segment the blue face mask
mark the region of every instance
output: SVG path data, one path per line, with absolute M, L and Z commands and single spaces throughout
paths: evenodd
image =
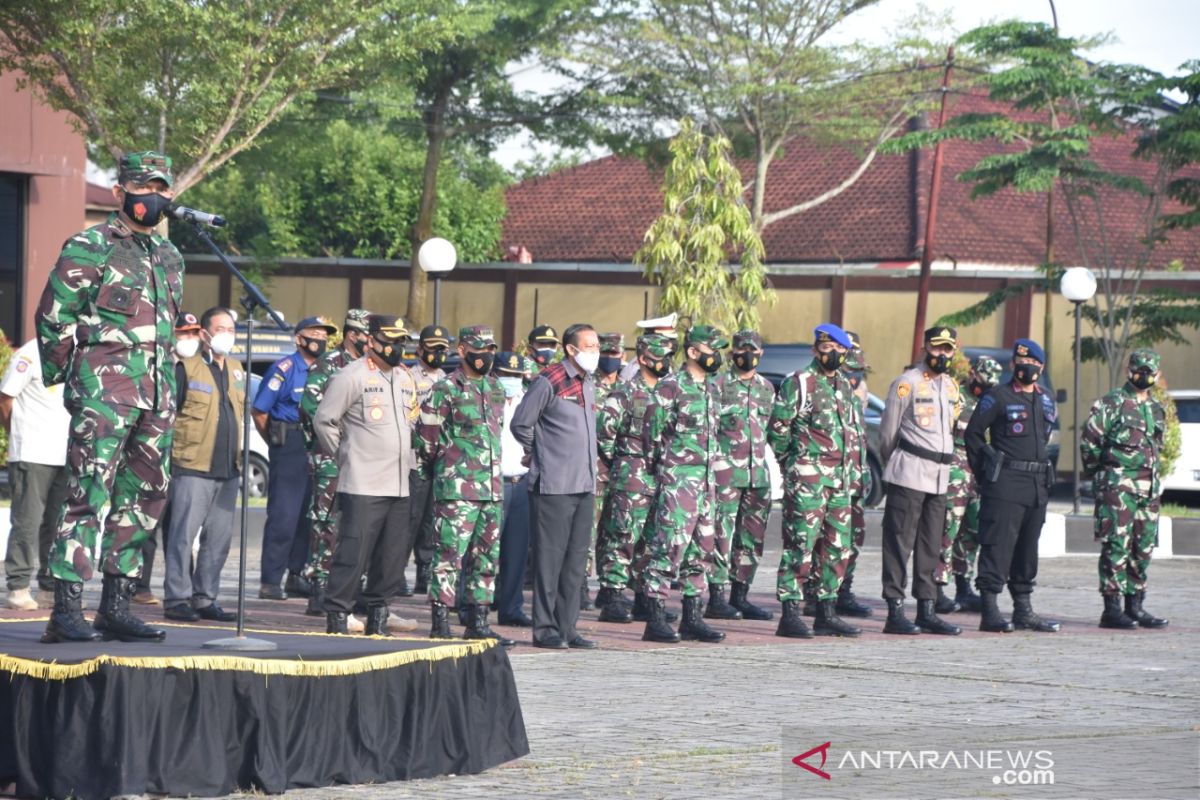
M 498 378 L 507 398 L 513 398 L 521 394 L 523 387 L 523 379 L 519 377 L 506 376 L 502 376 Z

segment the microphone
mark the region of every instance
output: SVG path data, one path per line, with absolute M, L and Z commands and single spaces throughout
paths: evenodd
M 216 227 L 224 227 L 227 223 L 223 217 L 171 203 L 168 207 L 166 214 L 174 219 Z

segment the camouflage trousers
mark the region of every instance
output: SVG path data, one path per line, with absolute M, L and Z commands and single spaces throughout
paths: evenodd
M 978 509 L 978 499 L 973 478 L 967 468 L 956 463 L 951 464 L 946 497 L 946 507 L 939 561 L 934 578 L 938 585 L 948 585 L 952 571 L 957 572 L 953 567 L 956 549 L 959 539 L 964 533 L 963 525 L 967 511 L 973 497 Z M 970 549 L 973 558 L 974 551 L 979 548 L 976 541 Z
M 855 571 L 858 557 L 865 542 L 865 505 L 864 498 L 860 496 L 852 496 L 850 509 L 851 531 L 850 553 L 848 559 L 844 578 L 844 582 L 852 579 Z
M 67 453 L 68 493 L 53 547 L 50 571 L 57 578 L 72 582 L 87 581 L 94 573 L 93 555 L 103 506 L 110 505 L 101 540 L 100 565 L 104 573 L 138 578 L 142 568 L 142 543 L 153 533 L 164 510 L 168 495 L 168 465 L 173 436 L 174 410 L 156 411 L 84 399 L 71 408 L 71 434 Z
M 714 547 L 709 560 L 709 584 L 724 586 L 732 580 L 741 583 L 751 584 L 763 553 L 766 530 L 771 508 L 770 487 L 739 487 L 725 486 L 718 489 L 716 499 L 716 521 Z
M 817 600 L 835 600 L 838 590 L 844 578 L 852 549 L 851 506 L 850 496 L 841 490 L 801 484 L 785 483 L 782 525 L 783 549 L 777 575 L 777 597 L 782 601 L 803 599 L 803 590 L 812 574 Z
M 1095 537 L 1102 542 L 1099 563 L 1099 581 L 1101 595 L 1129 595 L 1145 590 L 1148 569 L 1153 551 L 1157 543 L 1160 500 L 1112 489 L 1097 490 L 1095 504 Z
M 596 547 L 597 571 L 601 588 L 622 589 L 635 583 L 632 579 L 632 566 L 635 560 L 635 550 L 643 536 L 653 499 L 650 495 L 612 490 L 607 493 L 598 525 L 598 537 Z M 641 548 L 644 553 L 644 543 Z
M 307 515 L 310 530 L 309 559 L 304 571 L 306 577 L 322 582 L 327 580 L 332 563 L 338 534 L 338 516 L 336 499 L 338 480 L 338 468 L 336 459 L 317 453 L 310 453 L 309 458 L 312 481 L 312 493 Z
M 429 600 L 450 607 L 457 606 L 457 590 L 464 554 L 468 564 L 464 582 L 465 595 L 462 599 L 466 605 L 490 605 L 493 600 L 499 555 L 502 505 L 501 501 L 434 500 L 433 519 L 436 547 L 429 589 Z
M 601 536 L 600 526 L 604 508 L 606 503 L 607 489 L 607 474 L 603 472 L 597 482 L 595 494 L 595 504 L 591 534 L 589 542 L 584 576 L 586 585 L 586 578 L 593 574 L 599 574 L 597 566 L 600 552 L 599 544 Z
M 684 597 L 702 596 L 706 586 L 706 563 L 714 545 L 715 531 L 714 510 L 715 498 L 711 488 L 680 480 L 661 484 L 653 505 L 653 519 L 644 551 L 635 570 L 641 575 L 640 588 L 650 599 L 665 599 L 669 598 L 670 585 L 678 577 Z

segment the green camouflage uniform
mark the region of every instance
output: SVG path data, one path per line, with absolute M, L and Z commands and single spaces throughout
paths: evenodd
M 595 495 L 595 508 L 590 545 L 588 549 L 588 558 L 585 570 L 585 577 L 593 574 L 594 568 L 599 559 L 599 529 L 607 494 L 608 474 L 608 467 L 603 459 L 599 459 Z M 623 333 L 604 333 L 598 335 L 600 356 L 621 356 L 623 352 Z M 606 399 L 617 385 L 618 381 L 611 383 L 605 383 L 600 380 L 600 373 L 596 372 L 594 384 L 595 408 L 597 415 L 597 423 L 599 427 L 599 412 Z
M 846 377 L 840 370 L 830 377 L 825 375 L 815 358 L 807 368 L 785 379 L 777 396 L 768 431 L 768 440 L 780 463 L 784 481 L 783 518 L 783 551 L 777 577 L 777 597 L 782 601 L 803 600 L 803 589 L 814 564 L 817 570 L 816 587 L 818 600 L 835 600 L 850 556 L 852 539 L 850 506 L 852 493 L 861 486 L 864 467 L 860 438 L 862 429 L 856 401 Z
M 715 538 L 708 579 L 710 584 L 724 587 L 732 579 L 740 583 L 752 584 L 763 549 L 771 507 L 771 490 L 768 464 L 766 430 L 769 424 L 775 397 L 774 388 L 767 379 L 757 374 L 745 379 L 732 368 L 717 378 L 717 391 L 720 402 L 720 418 L 718 434 L 720 457 L 715 473 L 717 486 Z M 736 351 L 751 345 L 761 351 L 761 341 L 756 333 L 743 331 L 734 335 L 732 349 Z
M 94 572 L 93 556 L 102 507 L 109 505 L 101 543 L 100 562 L 103 573 L 137 578 L 142 568 L 141 545 L 155 528 L 165 506 L 175 410 L 174 324 L 182 298 L 184 263 L 179 251 L 164 237 L 134 233 L 113 212 L 106 221 L 74 236 L 65 243 L 41 297 L 35 319 L 45 385 L 65 383 L 64 401 L 71 414 L 71 434 L 66 464 L 69 476 L 68 501 L 61 515 L 50 568 L 55 577 L 72 583 L 88 580 Z M 157 177 L 169 183 L 170 160 L 156 154 L 129 154 L 122 160 L 121 180 L 142 183 Z
M 860 457 L 863 465 L 861 481 L 852 489 L 850 513 L 851 525 L 851 538 L 850 551 L 843 582 L 847 583 L 853 578 L 858 558 L 865 541 L 865 498 L 871 495 L 873 484 L 873 476 L 867 464 L 867 438 L 865 424 L 866 401 L 852 384 L 851 389 L 857 414 L 858 434 L 861 450 Z M 843 369 L 848 374 L 854 372 L 863 373 L 859 379 L 864 382 L 867 365 L 858 334 L 852 331 L 846 331 L 847 335 L 855 345 L 847 353 Z M 815 596 L 815 585 L 813 581 L 817 572 L 810 573 L 809 583 Z
M 327 579 L 337 538 L 336 499 L 338 470 L 336 458 L 323 455 L 317 446 L 313 424 L 326 385 L 331 377 L 354 360 L 344 345 L 322 356 L 309 369 L 299 408 L 301 424 L 309 459 L 310 473 L 312 477 L 312 493 L 307 515 L 310 528 L 309 560 L 304 572 L 307 577 L 323 582 Z M 361 309 L 350 309 L 347 314 L 344 326 L 366 333 L 369 312 Z
M 467 605 L 490 605 L 493 597 L 499 552 L 500 519 L 503 496 L 501 478 L 501 436 L 505 393 L 496 377 L 469 378 L 461 368 L 436 385 L 421 408 L 416 443 L 421 470 L 433 483 L 434 527 L 437 544 L 429 590 L 430 602 L 455 607 L 460 566 L 465 553 L 470 567 L 466 579 Z M 460 329 L 459 341 L 471 349 L 496 348 L 491 328 L 475 326 Z
M 717 438 L 720 404 L 714 375 L 695 379 L 685 367 L 662 379 L 651 396 L 643 429 L 643 446 L 649 471 L 655 476 L 657 492 L 654 504 L 652 537 L 637 568 L 647 598 L 665 600 L 678 571 L 684 597 L 702 596 L 706 583 L 706 562 L 712 549 L 715 536 L 716 468 L 719 457 Z M 717 351 L 727 346 L 727 341 L 712 326 L 698 325 L 689 330 L 687 344 L 703 344 Z
M 1135 387 L 1129 382 L 1095 402 L 1083 432 L 1080 451 L 1084 473 L 1092 477 L 1095 494 L 1095 537 L 1102 542 L 1099 563 L 1100 591 L 1102 595 L 1132 595 L 1145 590 L 1147 571 L 1157 539 L 1161 487 L 1159 471 L 1159 455 L 1165 430 L 1165 411 L 1152 397 L 1140 402 Z M 1130 369 L 1146 368 L 1156 373 L 1159 368 L 1159 356 L 1151 350 L 1137 350 L 1131 355 Z

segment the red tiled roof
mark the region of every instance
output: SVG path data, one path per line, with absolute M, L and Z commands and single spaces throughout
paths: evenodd
M 628 262 L 641 244 L 644 233 L 661 210 L 661 171 L 629 157 L 611 156 L 514 185 L 507 191 L 508 213 L 504 224 L 503 245 L 528 247 L 537 262 Z M 907 154 L 879 156 L 854 186 L 832 200 L 768 226 L 763 236 L 768 261 L 776 263 L 890 261 L 909 261 L 920 258 L 931 176 L 932 150 Z M 1044 258 L 1045 196 L 1004 191 L 988 198 L 970 199 L 971 185 L 954 177 L 1001 147 L 995 143 L 950 141 L 946 144 L 942 191 L 934 249 L 936 258 L 952 257 L 958 261 L 1013 265 L 1037 265 Z M 805 139 L 790 143 L 770 166 L 765 207 L 768 212 L 798 204 L 834 187 L 856 168 L 862 156 L 845 148 L 821 146 Z M 1143 201 L 1129 194 L 1105 195 L 1108 235 L 1116 252 L 1137 253 Z M 1150 180 L 1153 164 L 1130 158 L 1132 137 L 1094 139 L 1091 156 L 1102 168 Z M 1200 269 L 1200 230 L 1172 234 L 1171 241 L 1155 250 L 1155 266 L 1180 257 L 1189 269 Z M 1071 221 L 1061 197 L 1056 197 L 1055 230 L 1056 260 L 1073 264 L 1079 260 Z M 948 113 L 1001 110 L 998 106 L 979 96 L 959 96 L 953 99 Z M 744 175 L 753 176 L 752 164 L 740 163 Z

